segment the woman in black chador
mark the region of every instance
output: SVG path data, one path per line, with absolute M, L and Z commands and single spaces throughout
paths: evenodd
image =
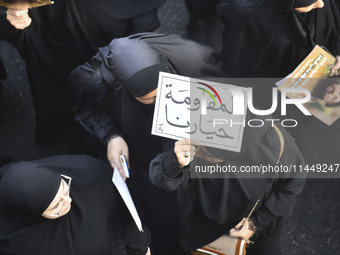
M 71 141 L 77 134 L 68 135 L 70 131 L 70 109 L 67 103 L 66 82 L 66 77 L 74 68 L 88 60 L 94 55 L 98 48 L 106 45 L 114 38 L 125 36 L 138 32 L 152 31 L 158 27 L 157 8 L 163 4 L 165 0 L 128 0 L 124 1 L 116 0 L 93 1 L 89 0 L 55 0 L 54 4 L 30 9 L 7 9 L 0 6 L 0 39 L 8 41 L 17 48 L 19 52 L 26 62 L 28 76 L 36 114 L 36 141 L 41 144 L 57 138 L 58 129 L 62 131 Z
M 224 25 L 224 29 L 222 37 L 223 43 L 223 48 L 220 56 L 222 62 L 223 70 L 233 77 L 284 77 L 291 73 L 310 52 L 316 44 L 326 47 L 337 59 L 337 64 L 333 69 L 333 73 L 340 69 L 340 12 L 337 0 L 260 0 L 256 1 L 244 0 L 229 0 L 223 2 L 221 6 L 221 18 Z
M 55 255 L 61 254 L 74 255 L 142 255 L 146 254 L 150 240 L 149 232 L 139 232 L 128 213 L 124 204 L 117 195 L 116 191 L 112 182 L 112 170 L 109 164 L 89 156 L 75 155 L 62 155 L 29 162 L 18 162 L 6 165 L 0 169 L 0 255 L 44 255 L 48 254 Z
M 176 194 L 172 192 L 162 191 L 153 186 L 148 180 L 149 163 L 157 154 L 163 150 L 163 145 L 166 139 L 151 135 L 151 130 L 159 71 L 184 75 L 192 77 L 215 76 L 220 74 L 212 49 L 176 35 L 166 35 L 147 33 L 114 40 L 106 47 L 100 48 L 98 54 L 94 56 L 92 61 L 80 66 L 71 73 L 69 80 L 70 97 L 72 100 L 74 117 L 91 135 L 102 141 L 107 141 L 107 157 L 112 166 L 117 166 L 120 171 L 122 169 L 119 157 L 122 153 L 127 156 L 132 172 L 130 180 L 130 185 L 134 198 L 139 206 L 145 224 L 149 226 L 152 234 L 151 253 L 155 255 L 180 254 L 177 237 L 178 230 L 173 222 L 177 222 Z
M 284 128 L 267 123 L 261 127 L 245 127 L 240 153 L 196 145 L 189 138 L 175 142 L 169 141 L 163 153 L 158 154 L 152 161 L 150 165 L 150 178 L 152 183 L 161 189 L 173 191 L 177 191 L 179 209 L 180 213 L 179 236 L 181 247 L 187 251 L 195 250 L 212 242 L 226 234 L 246 240 L 250 238 L 254 242 L 247 250 L 248 255 L 279 255 L 281 251 L 279 238 L 284 218 L 292 214 L 297 198 L 304 186 L 305 180 L 303 175 L 284 173 L 264 174 L 248 172 L 243 175 L 237 174 L 242 171 L 242 167 L 267 166 L 278 167 L 304 164 L 303 158 L 292 138 Z M 222 168 L 235 167 L 235 172 L 224 171 L 225 175 L 214 178 L 218 171 L 216 165 Z M 204 175 L 196 172 L 196 167 L 207 169 L 216 169 L 215 173 Z M 245 218 L 249 215 L 257 200 L 260 200 L 249 220 L 245 222 Z M 247 118 L 251 119 L 255 117 L 248 111 Z M 271 116 L 255 116 L 264 120 Z

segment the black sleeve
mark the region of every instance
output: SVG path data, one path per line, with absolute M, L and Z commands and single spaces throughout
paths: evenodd
M 258 232 L 262 231 L 264 229 L 272 222 L 277 218 L 291 215 L 296 203 L 298 195 L 302 192 L 305 183 L 305 179 L 296 178 L 298 179 L 279 179 L 273 187 L 272 191 L 268 197 L 263 203 L 259 210 L 255 212 L 251 218 L 257 228 Z
M 286 217 L 291 215 L 296 204 L 298 196 L 300 195 L 304 187 L 307 177 L 305 173 L 297 173 L 294 172 L 290 173 L 281 173 L 273 183 L 271 191 L 262 204 L 261 208 L 255 213 L 253 219 L 255 224 L 259 229 L 264 228 L 267 226 L 277 218 L 282 217 Z M 305 163 L 303 156 L 296 145 L 295 142 L 290 135 L 282 126 L 278 126 L 284 137 L 284 150 L 279 164 L 286 166 L 293 165 L 304 165 Z
M 264 206 L 262 206 L 257 212 L 253 214 L 250 218 L 253 222 L 256 227 L 256 231 L 257 235 L 259 233 L 267 227 L 270 223 L 274 221 L 274 219 L 278 218 L 278 217 L 274 215 Z
M 70 101 L 72 106 L 72 113 L 75 120 L 86 130 L 95 137 L 103 141 L 114 135 L 121 135 L 119 128 L 115 125 L 113 120 L 110 118 L 105 110 L 104 102 L 104 98 L 106 91 L 105 85 L 100 73 L 96 72 L 89 63 L 86 63 L 78 67 L 70 74 L 67 81 Z
M 185 172 L 189 171 L 189 166 L 181 168 L 177 160 L 177 158 L 173 150 L 173 145 L 172 150 L 158 154 L 151 162 L 149 172 L 149 177 L 152 183 L 159 188 L 171 191 L 175 190 L 182 184 L 185 179 Z
M 302 191 L 305 183 L 305 179 L 300 178 L 292 179 L 288 179 L 280 178 L 274 186 L 272 191 L 269 196 L 266 200 L 264 204 L 271 213 L 277 216 L 287 216 L 291 215 L 295 206 L 298 196 Z
M 140 232 L 137 228 L 135 224 L 136 223 L 131 223 L 127 228 L 127 241 L 126 246 L 127 254 L 130 255 L 145 255 L 147 252 L 148 247 L 150 244 L 151 238 L 151 234 L 149 230 L 146 226 L 143 226 L 143 232 Z

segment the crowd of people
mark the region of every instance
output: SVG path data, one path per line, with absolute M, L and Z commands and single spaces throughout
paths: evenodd
M 164 72 L 197 78 L 216 77 L 248 78 L 263 77 L 286 77 L 306 57 L 316 44 L 326 47 L 337 59 L 332 71 L 335 75 L 340 69 L 340 4 L 335 0 L 233 0 L 215 1 L 185 0 L 189 13 L 188 38 L 174 34 L 160 34 L 152 32 L 159 26 L 157 12 L 166 0 L 131 0 L 121 1 L 55 0 L 54 4 L 30 9 L 24 4 L 10 8 L 0 7 L 0 40 L 6 40 L 15 46 L 25 61 L 33 100 L 36 119 L 35 142 L 44 146 L 61 136 L 74 154 L 87 155 L 64 155 L 31 161 L 13 162 L 0 167 L 0 254 L 9 255 L 34 254 L 123 254 L 184 255 L 212 242 L 225 234 L 254 242 L 247 250 L 248 255 L 265 255 L 280 254 L 280 235 L 284 218 L 290 216 L 306 179 L 277 176 L 273 178 L 226 178 L 220 179 L 190 178 L 190 165 L 217 163 L 239 166 L 243 164 L 304 164 L 304 159 L 291 135 L 279 124 L 272 126 L 268 123 L 260 128 L 245 127 L 241 151 L 239 153 L 202 146 L 189 139 L 174 141 L 170 139 L 151 135 L 159 72 Z M 126 182 L 143 223 L 144 233 L 138 230 L 112 182 L 112 171 L 116 167 Z M 195 29 L 209 29 L 211 22 L 218 14 L 223 25 L 221 52 L 216 52 L 209 46 L 201 43 L 207 40 L 195 38 Z M 323 97 L 330 104 L 339 104 L 330 97 L 339 90 L 338 80 L 319 92 L 314 92 L 313 97 Z M 130 178 L 126 178 L 119 156 L 125 154 L 130 170 Z M 0 82 L 6 79 L 6 71 L 0 60 Z M 258 199 L 259 203 L 249 219 L 245 219 Z

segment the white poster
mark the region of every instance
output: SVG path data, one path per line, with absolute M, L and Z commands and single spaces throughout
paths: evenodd
M 178 140 L 188 138 L 198 141 L 201 145 L 239 152 L 241 148 L 245 118 L 245 113 L 237 115 L 233 114 L 233 102 L 234 96 L 241 93 L 244 98 L 245 92 L 242 88 L 230 85 L 195 79 L 183 76 L 160 72 L 158 86 L 152 130 L 152 134 Z M 246 110 L 246 104 L 244 99 L 242 106 Z

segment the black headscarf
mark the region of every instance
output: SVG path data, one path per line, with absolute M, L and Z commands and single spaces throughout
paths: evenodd
M 10 206 L 15 210 L 21 211 L 27 214 L 32 213 L 32 217 L 40 216 L 47 208 L 57 193 L 60 186 L 61 178 L 60 174 L 58 174 L 42 166 L 38 167 L 34 164 L 27 162 L 23 163 L 16 163 L 11 166 L 9 170 L 4 172 L 1 177 L 1 199 L 2 203 L 6 204 L 8 210 Z
M 126 83 L 125 86 L 131 96 L 136 97 L 140 97 L 145 95 L 151 92 L 157 88 L 158 82 L 158 78 L 159 72 L 166 72 L 167 70 L 165 66 L 160 64 L 156 64 L 156 65 L 146 68 L 132 76 Z
M 0 254 L 5 255 L 13 254 L 17 255 L 60 254 L 72 255 L 77 254 L 85 255 L 102 254 L 111 254 L 113 247 L 115 228 L 118 226 L 114 187 L 111 181 L 112 171 L 108 165 L 96 159 L 86 156 L 58 156 L 30 163 L 26 162 L 14 163 L 0 168 Z M 40 215 L 51 202 L 59 189 L 61 178 L 60 173 L 72 177 L 72 183 L 70 194 L 72 200 L 70 212 L 57 219 L 47 219 Z

